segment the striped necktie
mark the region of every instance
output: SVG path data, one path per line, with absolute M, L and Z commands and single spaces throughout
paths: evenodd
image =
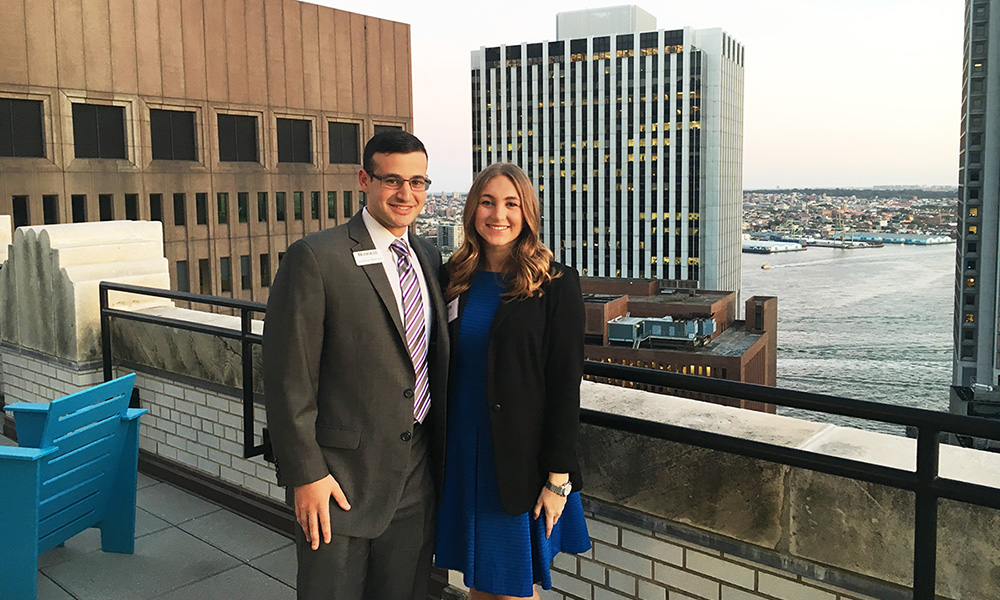
M 403 321 L 407 346 L 414 368 L 416 379 L 414 394 L 414 408 L 413 412 L 415 421 L 422 422 L 426 415 L 430 404 L 429 381 L 427 363 L 427 340 L 421 292 L 416 273 L 410 260 L 410 251 L 404 239 L 400 238 L 392 242 L 390 247 L 397 256 L 397 269 L 400 281 L 403 309 Z

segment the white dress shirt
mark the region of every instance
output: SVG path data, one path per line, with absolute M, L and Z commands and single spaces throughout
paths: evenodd
M 397 238 L 372 216 L 366 206 L 362 212 L 363 221 L 376 247 L 382 257 L 382 265 L 394 295 L 401 323 L 403 321 L 403 303 L 399 274 L 397 267 L 397 256 L 390 246 Z M 431 307 L 427 284 L 417 254 L 413 250 L 405 233 L 403 238 L 410 251 L 410 261 L 416 273 L 418 284 L 420 289 L 425 327 L 425 338 L 429 348 L 431 324 Z

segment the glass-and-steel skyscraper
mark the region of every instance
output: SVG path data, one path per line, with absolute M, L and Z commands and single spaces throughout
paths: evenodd
M 741 256 L 743 90 L 744 47 L 720 29 L 655 29 L 655 19 L 634 6 L 559 14 L 558 40 L 481 48 L 472 54 L 473 169 L 476 174 L 491 163 L 507 161 L 521 165 L 535 184 L 543 207 L 543 239 L 560 260 L 578 269 L 583 276 L 654 278 L 685 281 L 704 289 L 739 291 Z
M 965 15 L 960 162 L 955 327 L 955 347 L 951 412 L 1000 417 L 1000 272 L 998 249 L 1000 245 L 1000 136 L 996 135 L 1000 128 L 1000 1 L 982 0 L 966 0 Z

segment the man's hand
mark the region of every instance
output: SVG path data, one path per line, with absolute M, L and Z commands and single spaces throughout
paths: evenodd
M 351 508 L 340 486 L 331 474 L 322 479 L 294 488 L 294 497 L 296 518 L 313 550 L 318 550 L 320 542 L 320 532 L 325 543 L 330 543 L 331 539 L 330 512 L 330 496 L 345 511 Z

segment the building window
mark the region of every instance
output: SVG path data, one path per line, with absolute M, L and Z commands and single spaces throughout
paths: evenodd
M 177 261 L 176 266 L 176 273 L 177 291 L 190 292 L 190 287 L 188 265 L 187 261 Z
M 286 197 L 286 192 L 275 192 L 276 206 L 276 221 L 285 221 Z
M 267 222 L 267 212 L 268 192 L 258 192 L 257 197 L 257 210 L 258 222 Z
M 251 264 L 249 255 L 241 255 L 240 260 L 241 284 L 241 288 L 244 290 L 252 290 Z
M 44 157 L 44 136 L 42 112 L 42 102 L 38 101 L 7 98 L 0 98 L 0 156 L 11 157 Z
M 238 192 L 238 221 L 241 223 L 248 223 L 248 214 L 249 192 Z
M 312 163 L 311 127 L 311 121 L 307 120 L 277 118 L 277 134 L 278 162 L 291 163 Z
M 230 257 L 220 257 L 220 269 L 221 291 L 224 292 L 232 292 L 232 278 L 231 261 Z
M 211 277 L 209 259 L 199 259 L 199 289 L 201 294 L 211 294 Z
M 174 224 L 177 226 L 184 226 L 186 223 L 186 199 L 184 193 L 173 193 Z
M 314 190 L 311 194 L 311 216 L 313 220 L 320 220 L 320 192 Z
M 79 194 L 71 195 L 72 222 L 76 223 L 87 222 L 87 202 L 86 195 Z
M 149 194 L 150 216 L 151 221 L 156 221 L 163 222 L 162 213 L 162 194 L 156 193 Z
M 299 191 L 295 191 L 293 194 L 293 216 L 295 220 L 302 220 L 303 216 L 303 192 Z
M 203 193 L 196 193 L 196 223 L 199 225 L 207 225 L 207 193 L 201 192 Z
M 43 195 L 43 216 L 45 224 L 57 224 L 60 222 L 58 205 L 58 195 Z
M 269 287 L 270 283 L 270 267 L 269 254 L 259 254 L 261 287 Z
M 384 132 L 391 131 L 402 131 L 403 127 L 400 125 L 378 125 L 377 123 L 374 127 L 374 134 L 377 135 Z
M 152 150 L 152 159 L 157 160 L 176 160 L 193 161 L 197 160 L 195 137 L 195 112 L 155 109 L 150 109 L 150 131 Z
M 353 215 L 352 202 L 352 191 L 344 191 L 343 194 L 344 218 L 349 218 Z
M 138 220 L 138 194 L 125 194 L 125 216 L 127 220 Z
M 109 194 L 99 194 L 99 216 L 101 221 L 109 221 L 114 220 L 114 216 L 113 195 Z
M 367 206 L 367 195 L 364 191 L 359 191 L 359 209 Z
M 337 217 L 337 200 L 335 191 L 330 191 L 327 193 L 328 215 L 328 219 L 335 220 Z
M 220 161 L 229 162 L 258 162 L 257 139 L 257 119 L 253 116 L 218 114 L 218 128 Z
M 228 192 L 217 192 L 217 206 L 218 224 L 228 224 Z
M 13 211 L 13 224 L 14 228 L 30 225 L 29 204 L 29 197 L 25 195 L 15 195 L 12 197 Z
M 75 153 L 76 158 L 126 159 L 125 114 L 124 107 L 118 106 L 75 103 L 72 106 Z
M 361 164 L 360 155 L 360 134 L 359 125 L 355 123 L 329 122 L 330 164 Z

